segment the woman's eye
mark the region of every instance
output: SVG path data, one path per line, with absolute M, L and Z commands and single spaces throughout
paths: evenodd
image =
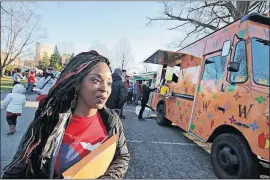
M 112 82 L 108 82 L 108 86 L 112 86 Z
M 101 81 L 97 79 L 92 79 L 92 82 L 95 83 L 99 83 Z

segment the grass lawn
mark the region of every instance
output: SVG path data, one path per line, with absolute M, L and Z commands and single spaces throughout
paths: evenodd
M 12 77 L 9 77 L 5 76 L 0 79 L 1 83 L 1 91 L 6 91 L 4 92 L 8 91 L 12 91 L 11 90 L 13 87 L 13 82 Z M 26 82 L 27 81 L 23 80 L 21 82 L 25 87 Z

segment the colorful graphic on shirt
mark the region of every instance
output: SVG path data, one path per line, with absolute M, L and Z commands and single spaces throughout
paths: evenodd
M 56 163 L 56 169 L 55 169 L 58 174 L 62 174 L 66 170 L 75 164 L 83 158 L 93 151 L 99 146 L 107 139 L 108 135 L 105 127 L 101 118 L 99 114 L 97 114 L 91 117 L 85 117 L 73 116 L 71 121 L 68 126 L 65 132 L 61 146 L 58 155 Z

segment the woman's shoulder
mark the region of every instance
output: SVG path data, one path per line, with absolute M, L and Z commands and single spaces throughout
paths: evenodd
M 106 108 L 102 108 L 104 109 L 99 110 L 99 113 L 101 117 L 104 121 L 108 122 L 108 124 L 112 126 L 116 124 L 119 124 L 121 120 L 120 119 L 117 113 L 116 113 L 110 109 Z
M 103 109 L 99 110 L 100 114 L 102 114 L 106 116 L 107 118 L 112 119 L 118 120 L 119 118 L 118 114 L 114 111 L 108 108 L 104 107 Z

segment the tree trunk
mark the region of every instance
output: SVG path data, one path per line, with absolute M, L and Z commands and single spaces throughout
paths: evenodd
M 3 77 L 5 73 L 6 67 L 6 66 L 3 67 L 2 65 L 1 70 L 0 77 Z

